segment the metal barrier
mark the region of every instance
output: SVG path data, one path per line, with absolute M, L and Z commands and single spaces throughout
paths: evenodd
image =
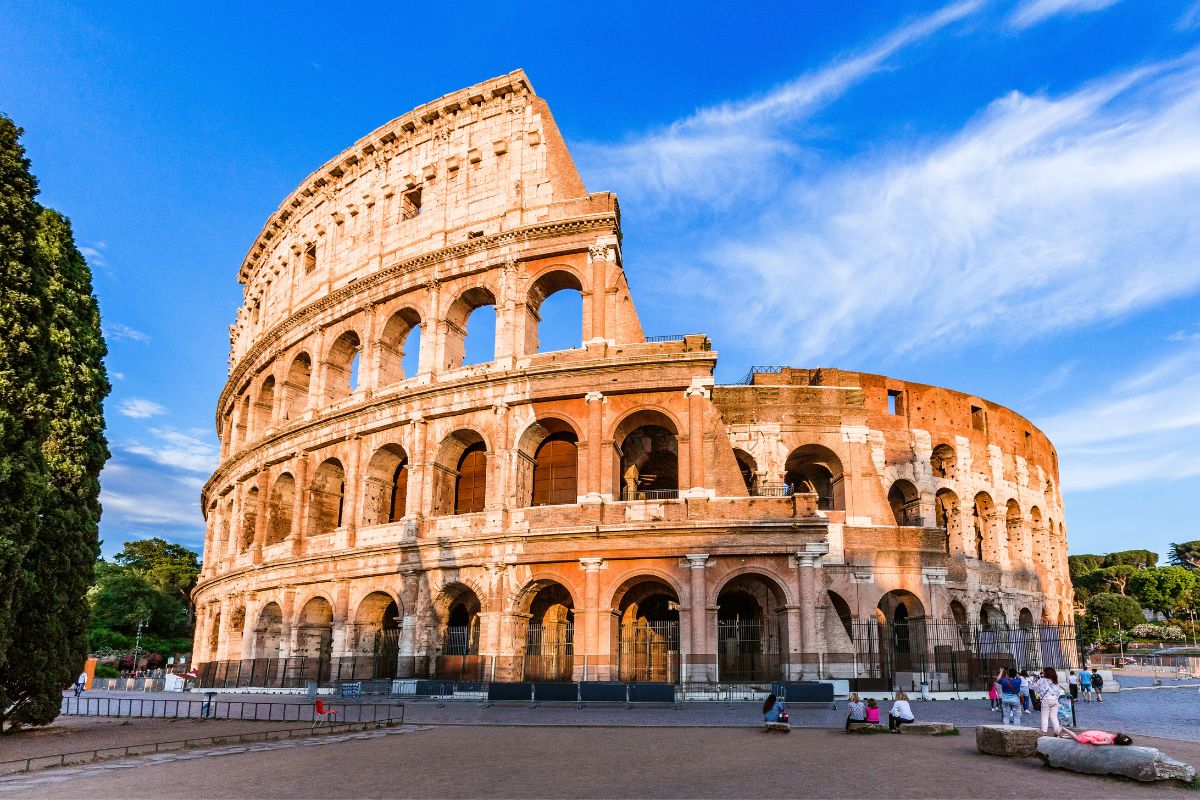
M 402 724 L 402 719 L 373 722 L 336 722 L 314 728 L 310 725 L 302 727 L 227 734 L 177 740 L 142 743 L 9 760 L 0 762 L 0 776 L 32 771 L 36 767 L 45 768 L 97 761 L 103 758 L 118 758 L 183 749 L 190 747 L 273 740 L 301 736 L 328 735 Z
M 111 717 L 184 719 L 231 719 L 288 722 L 314 722 L 314 703 L 225 700 L 208 699 L 200 700 L 103 697 L 64 697 L 60 709 L 61 715 Z M 404 722 L 404 708 L 402 703 L 337 703 L 332 705 L 343 723 L 355 723 Z

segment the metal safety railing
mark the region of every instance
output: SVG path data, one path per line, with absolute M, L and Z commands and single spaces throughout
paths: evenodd
M 679 489 L 661 489 L 657 490 L 645 489 L 639 489 L 635 493 L 626 488 L 621 491 L 621 501 L 644 500 L 657 500 L 678 499 L 679 495 Z
M 60 709 L 62 715 L 71 716 L 180 719 L 223 719 L 271 722 L 315 722 L 314 703 L 307 702 L 219 700 L 214 697 L 204 699 L 176 699 L 101 697 L 63 697 Z M 346 703 L 336 702 L 328 705 L 337 712 L 338 721 L 358 723 L 403 722 L 404 708 L 403 703 Z

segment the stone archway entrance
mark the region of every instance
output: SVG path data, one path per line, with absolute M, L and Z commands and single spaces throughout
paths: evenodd
M 759 682 L 786 678 L 786 625 L 783 616 L 783 594 L 774 582 L 761 575 L 747 574 L 735 577 L 723 587 L 717 598 L 717 656 L 718 680 L 726 682 Z
M 648 681 L 677 682 L 679 678 L 680 654 L 680 640 L 678 598 L 675 590 L 663 581 L 652 578 L 638 578 L 621 594 L 617 604 L 617 627 L 618 679 L 625 682 Z
M 574 620 L 573 601 L 568 591 L 560 583 L 552 582 L 540 587 L 530 600 L 525 635 L 523 677 L 524 681 L 571 681 L 573 673 L 573 656 Z

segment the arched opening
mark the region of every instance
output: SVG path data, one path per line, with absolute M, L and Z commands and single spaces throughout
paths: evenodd
M 1018 623 L 1020 628 L 1025 629 L 1032 628 L 1034 624 L 1034 617 L 1032 611 L 1028 608 L 1022 608 L 1019 612 L 1019 616 Z
M 328 353 L 325 364 L 326 373 L 324 402 L 332 403 L 342 399 L 353 393 L 357 387 L 357 374 L 361 342 L 355 331 L 346 331 L 335 340 Z
M 785 463 L 785 481 L 794 493 L 815 493 L 818 497 L 818 508 L 824 510 L 845 510 L 845 499 L 842 466 L 840 460 L 832 450 L 820 445 L 811 444 L 797 448 L 790 453 Z
M 361 522 L 364 527 L 398 521 L 405 517 L 408 473 L 408 459 L 402 447 L 395 443 L 385 445 L 375 452 L 368 463 L 364 481 L 365 491 Z
M 619 427 L 614 438 L 619 464 L 617 475 L 620 482 L 618 489 L 621 500 L 671 499 L 678 496 L 679 480 L 677 431 L 672 421 L 663 413 L 643 410 L 625 419 Z
M 418 312 L 411 308 L 404 308 L 392 315 L 385 325 L 380 339 L 379 372 L 378 383 L 380 387 L 391 385 L 415 374 L 419 369 L 419 360 L 421 329 L 421 318 Z M 411 352 L 412 358 L 408 357 Z
M 927 671 L 928 660 L 925 612 L 922 601 L 913 593 L 903 590 L 893 590 L 882 596 L 877 605 L 877 613 L 880 619 L 889 626 L 890 653 L 883 653 L 893 661 L 892 671 L 915 672 Z
M 352 627 L 352 641 L 348 643 L 349 649 L 359 657 L 374 657 L 374 675 L 378 678 L 389 679 L 395 677 L 399 642 L 399 613 L 397 603 L 388 593 L 378 591 L 368 594 L 359 604 Z
M 236 436 L 238 445 L 243 447 L 250 441 L 250 424 L 251 404 L 249 394 L 241 396 L 238 408 Z
M 268 546 L 280 543 L 287 539 L 290 535 L 293 522 L 293 515 L 295 503 L 295 481 L 291 473 L 283 473 L 276 480 L 272 490 L 268 508 L 269 520 L 265 541 Z
M 618 612 L 616 620 L 617 626 L 618 679 L 625 682 L 644 681 L 675 682 L 679 681 L 680 647 L 679 602 L 675 590 L 661 579 L 639 576 L 626 581 L 618 591 L 615 606 Z
M 344 525 L 343 514 L 345 484 L 345 472 L 339 460 L 331 458 L 323 462 L 315 472 L 310 486 L 309 503 L 310 508 L 309 527 L 310 535 L 315 536 L 330 533 Z
M 452 584 L 443 590 L 436 605 L 440 630 L 441 652 L 437 660 L 435 671 L 438 677 L 453 679 L 478 679 L 482 665 L 479 656 L 480 614 L 481 604 L 474 591 L 462 584 Z
M 282 613 L 279 605 L 273 601 L 266 604 L 260 612 L 254 630 L 254 642 L 253 657 L 257 659 L 262 658 L 278 658 L 281 652 L 282 642 Z
M 986 602 L 981 605 L 979 616 L 980 624 L 986 628 L 997 630 L 1006 628 L 1007 624 L 1005 615 L 1002 609 L 989 602 Z
M 209 634 L 209 646 L 210 660 L 215 662 L 218 658 L 219 647 L 220 641 L 220 633 L 221 613 L 218 611 L 213 614 Z
M 972 633 L 968 614 L 965 606 L 959 600 L 952 600 L 950 604 L 951 615 L 958 633 L 958 637 L 959 641 L 958 646 L 960 650 L 969 650 L 972 642 Z
M 989 552 L 991 536 L 988 529 L 991 525 L 994 512 L 994 506 L 990 497 L 987 493 L 981 492 L 975 496 L 972 511 L 972 520 L 974 536 L 974 556 L 982 561 Z
M 757 464 L 754 458 L 748 453 L 743 450 L 735 448 L 733 452 L 748 496 L 753 496 L 757 494 L 758 476 Z
M 307 407 L 312 371 L 311 360 L 308 354 L 301 352 L 292 360 L 283 389 L 283 400 L 281 408 L 281 420 L 294 420 L 299 418 Z
M 574 274 L 565 270 L 554 270 L 540 276 L 532 285 L 526 298 L 525 353 L 547 352 L 581 347 L 583 338 L 582 284 Z
M 275 388 L 276 382 L 274 376 L 268 376 L 263 382 L 258 393 L 255 410 L 256 426 L 257 431 L 260 435 L 273 425 L 273 417 Z
M 563 431 L 549 435 L 539 446 L 534 456 L 532 506 L 575 504 L 578 499 L 578 445 L 573 431 Z
M 460 429 L 445 437 L 439 446 L 433 465 L 432 473 L 434 486 L 433 502 L 435 515 L 458 514 L 484 510 L 486 503 L 488 454 L 487 444 L 479 433 L 468 429 Z
M 941 444 L 933 449 L 931 456 L 931 470 L 934 477 L 952 479 L 956 478 L 956 454 L 954 449 L 946 444 Z
M 318 680 L 324 681 L 329 679 L 332 644 L 332 633 L 333 611 L 330 602 L 323 597 L 318 596 L 311 599 L 305 604 L 298 619 L 296 639 L 297 645 L 296 655 L 314 660 L 317 666 L 306 665 L 305 674 L 318 676 Z
M 827 594 L 831 607 L 847 637 L 848 641 L 853 641 L 854 637 L 853 632 L 853 614 L 848 602 L 837 593 L 830 590 Z
M 773 580 L 758 574 L 743 574 L 733 578 L 722 587 L 717 598 L 717 624 L 718 680 L 736 682 L 762 681 L 786 678 L 787 647 L 783 592 Z
M 921 516 L 919 494 L 915 485 L 909 481 L 901 479 L 894 482 L 888 493 L 888 500 L 896 526 L 920 526 L 924 524 Z
M 1023 521 L 1019 506 L 1015 499 L 1010 499 L 1006 505 L 1005 534 L 1006 539 L 1005 548 L 1010 567 L 1015 568 L 1022 565 L 1021 553 L 1023 536 Z
M 951 542 L 958 543 L 961 547 L 961 517 L 958 497 L 954 492 L 948 489 L 940 489 L 935 496 L 935 524 L 946 533 L 945 551 L 948 555 L 951 551 Z
M 551 582 L 527 589 L 528 607 L 521 612 L 529 615 L 526 627 L 524 655 L 524 681 L 571 681 L 573 670 L 573 645 L 574 623 L 573 601 L 569 592 L 559 583 Z
M 250 549 L 254 542 L 257 526 L 259 491 L 258 487 L 252 487 L 245 494 L 243 501 L 243 507 L 242 522 L 240 534 L 239 551 L 244 553 Z
M 447 327 L 444 369 L 449 370 L 457 369 L 467 364 L 487 363 L 495 360 L 496 324 L 495 297 L 489 289 L 477 287 L 466 291 L 456 299 L 447 312 L 446 323 Z

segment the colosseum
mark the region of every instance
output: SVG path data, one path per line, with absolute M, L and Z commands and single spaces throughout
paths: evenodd
M 936 689 L 977 689 L 997 661 L 1032 666 L 1070 658 L 1072 598 L 1056 454 L 1047 436 L 1018 414 L 974 395 L 875 375 L 828 368 L 756 367 L 736 385 L 715 385 L 716 352 L 706 334 L 646 335 L 627 284 L 617 197 L 586 189 L 545 101 L 520 70 L 429 102 L 370 133 L 305 179 L 268 220 L 237 273 L 245 296 L 231 331 L 230 373 L 217 407 L 221 462 L 201 493 L 207 526 L 194 646 L 203 686 L 275 686 L 357 678 L 516 682 L 660 682 L 684 685 L 834 679 L 864 690 L 930 683 Z M 582 310 L 574 347 L 549 351 L 538 345 L 542 303 L 559 292 L 576 293 Z M 469 318 L 489 305 L 494 311 L 494 353 L 481 363 L 464 363 Z

